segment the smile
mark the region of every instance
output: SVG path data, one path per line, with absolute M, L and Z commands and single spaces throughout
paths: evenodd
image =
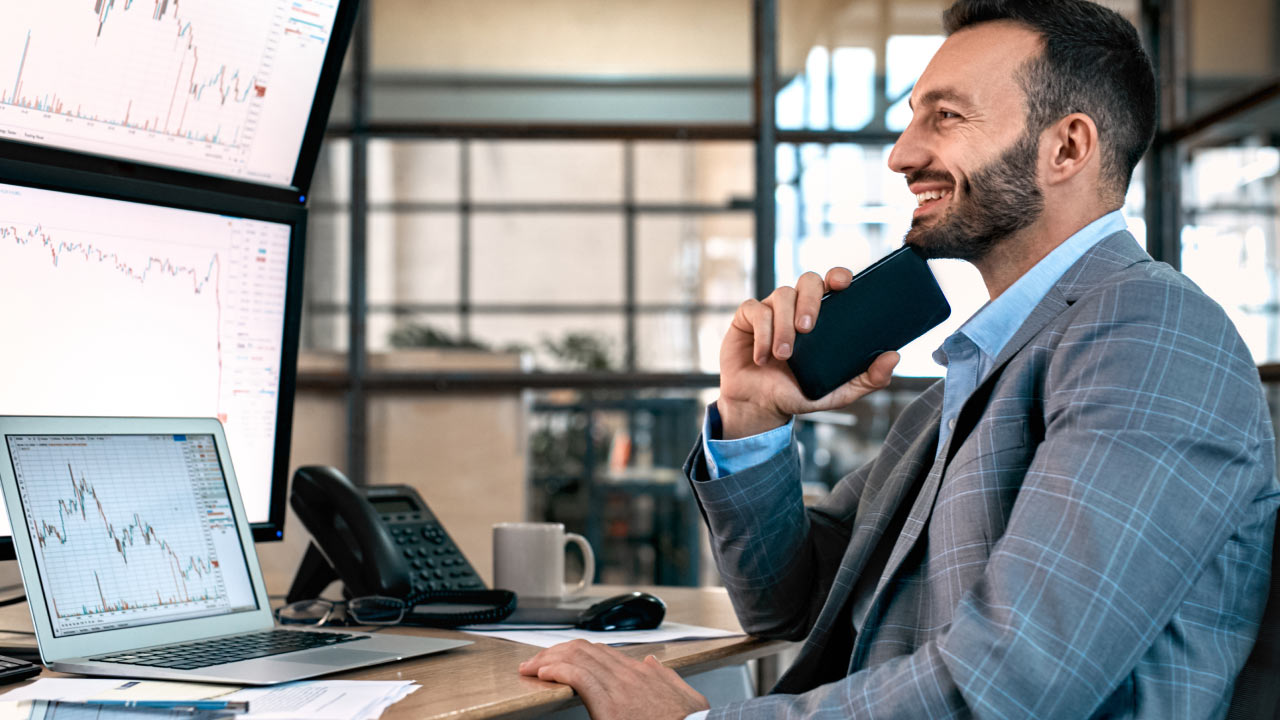
M 918 207 L 922 207 L 931 202 L 948 198 L 952 195 L 952 191 L 935 190 L 915 194 Z

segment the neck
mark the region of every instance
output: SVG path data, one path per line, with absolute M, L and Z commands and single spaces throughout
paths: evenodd
M 1000 242 L 984 257 L 973 262 L 980 273 L 988 290 L 990 299 L 994 300 L 1046 256 L 1072 236 L 1096 220 L 1115 209 L 1096 205 L 1055 213 L 1048 209 L 1050 203 L 1046 202 L 1046 209 L 1034 224 Z

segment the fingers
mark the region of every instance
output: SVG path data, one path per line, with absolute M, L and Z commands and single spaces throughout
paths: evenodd
M 879 355 L 864 374 L 868 387 L 879 389 L 888 386 L 892 378 L 893 371 L 900 359 L 900 355 L 892 350 Z
M 825 282 L 827 291 L 839 291 L 847 288 L 852 280 L 853 274 L 850 270 L 841 267 L 837 267 L 829 270 L 826 275 Z
M 602 687 L 599 680 L 587 665 L 564 662 L 556 662 L 540 666 L 536 673 L 538 679 L 551 682 L 556 682 L 570 686 L 583 697 L 591 696 Z
M 796 296 L 794 317 L 795 327 L 799 332 L 806 333 L 812 329 L 819 313 L 821 299 L 826 291 L 823 279 L 814 272 L 806 272 L 799 279 L 796 286 Z
M 752 360 L 757 365 L 765 365 L 769 359 L 773 342 L 773 310 L 769 306 L 751 298 L 740 305 L 731 324 L 732 329 L 752 336 Z
M 556 645 L 541 651 L 532 658 L 520 664 L 519 668 L 520 674 L 540 676 L 540 668 L 550 665 L 564 663 L 586 665 L 603 668 L 616 668 L 626 662 L 634 662 L 617 650 L 606 645 L 592 643 L 582 639 L 577 639 Z
M 774 357 L 784 360 L 791 356 L 794 344 L 795 330 L 795 311 L 797 295 L 797 289 L 789 287 L 779 287 L 763 302 L 773 309 L 773 339 L 771 350 Z
M 901 358 L 897 352 L 889 351 L 878 356 L 866 371 L 834 390 L 828 395 L 815 403 L 809 411 L 841 408 L 870 393 L 888 386 L 892 379 L 892 371 Z

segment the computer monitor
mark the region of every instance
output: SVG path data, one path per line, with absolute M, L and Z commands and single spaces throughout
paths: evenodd
M 304 202 L 356 12 L 356 0 L 150 0 L 48 0 L 7 5 L 0 33 L 0 141 L 0 154 L 10 158 L 229 192 L 246 192 L 246 183 L 277 190 L 275 198 Z
M 0 414 L 177 417 L 217 417 L 222 421 L 255 539 L 277 539 L 282 533 L 288 467 L 301 295 L 301 261 L 306 211 L 301 207 L 241 199 L 221 199 L 196 191 L 151 187 L 89 175 L 58 175 L 43 183 L 16 182 L 0 163 L 0 305 L 5 311 L 0 377 L 6 379 Z M 13 557 L 7 516 L 0 512 L 0 557 Z M 168 197 L 164 205 L 148 198 Z

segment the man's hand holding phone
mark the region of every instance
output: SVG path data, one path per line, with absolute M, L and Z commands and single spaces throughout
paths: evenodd
M 839 408 L 888 385 L 899 354 L 891 351 L 880 354 L 866 371 L 816 401 L 804 396 L 787 364 L 795 346 L 796 335 L 810 332 L 816 325 L 823 295 L 846 289 L 854 277 L 846 268 L 832 268 L 824 278 L 811 271 L 802 275 L 795 287 L 780 287 L 762 301 L 752 299 L 740 304 L 722 344 L 720 355 L 721 393 L 717 406 L 721 419 L 723 439 L 735 439 L 765 432 L 783 425 L 796 414 Z

